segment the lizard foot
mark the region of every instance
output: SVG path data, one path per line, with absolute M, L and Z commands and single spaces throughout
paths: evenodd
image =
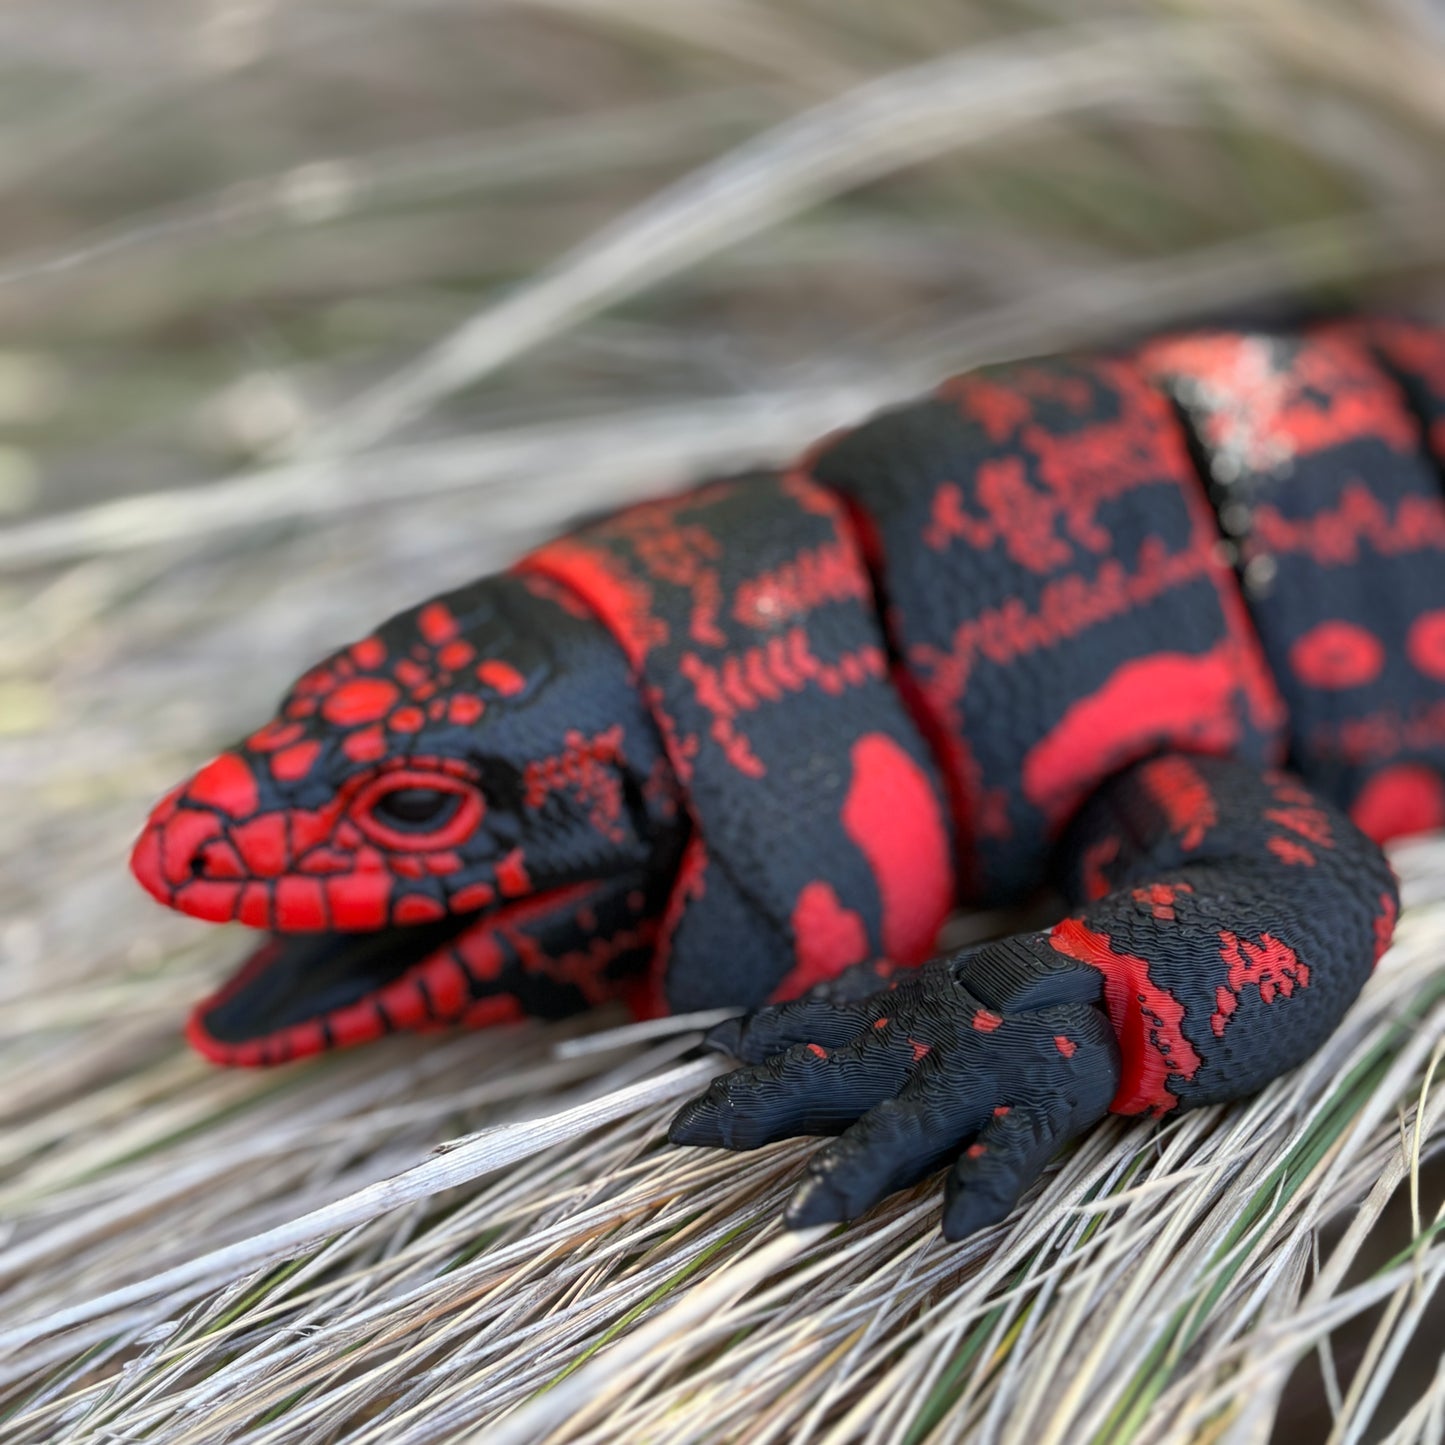
M 1103 1010 L 1099 974 L 1055 955 L 1042 934 L 1005 939 L 899 976 L 887 989 L 855 1002 L 813 997 L 770 1007 L 720 1026 L 712 1041 L 748 1066 L 719 1078 L 677 1114 L 668 1135 L 673 1143 L 747 1150 L 799 1135 L 839 1135 L 814 1156 L 785 1213 L 793 1229 L 853 1219 L 883 1198 L 951 1162 L 941 1229 L 953 1241 L 1003 1219 L 1060 1146 L 1104 1117 L 1119 1084 L 1118 1042 Z

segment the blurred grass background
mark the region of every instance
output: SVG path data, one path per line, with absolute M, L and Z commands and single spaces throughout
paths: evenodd
M 389 611 L 494 567 L 574 516 L 741 462 L 784 457 L 820 433 L 963 367 L 1212 316 L 1279 318 L 1361 304 L 1439 312 L 1445 271 L 1445 20 L 1431 0 L 1229 0 L 1099 4 L 829 0 L 210 0 L 50 0 L 0 11 L 0 1118 L 0 1431 L 18 1439 L 441 1439 L 483 1432 L 690 1287 L 747 1264 L 799 1153 L 708 1166 L 659 1149 L 656 1124 L 685 1087 L 665 1072 L 690 1035 L 567 1053 L 572 1027 L 434 1044 L 414 1039 L 268 1076 L 213 1073 L 184 1053 L 176 1036 L 185 1005 L 232 965 L 242 941 L 154 910 L 124 874 L 125 848 L 150 798 L 262 715 L 297 670 Z M 1351 1212 L 1402 1137 L 1410 1177 L 1439 1141 L 1425 1071 L 1440 1023 L 1397 979 L 1340 1047 L 1340 1089 L 1195 1125 L 1225 1131 L 1172 1164 L 1146 1131 L 1107 1133 L 1077 1178 L 1108 1193 L 1152 1179 L 1149 1208 L 1193 1243 L 1189 1329 L 1144 1306 L 1170 1261 L 1129 1252 L 1150 1230 L 1123 1209 L 1081 1233 L 1057 1181 L 1035 1216 L 1073 1230 L 1063 1263 L 1098 1293 L 1093 1336 L 1030 1283 L 1053 1257 L 1016 1232 L 975 1253 L 940 1250 L 926 1192 L 893 1210 L 862 1275 L 809 1285 L 810 1317 L 761 1304 L 728 1352 L 705 1331 L 691 1355 L 644 1361 L 651 1388 L 575 1439 L 1167 1438 L 1183 1402 L 1205 1400 L 1181 1438 L 1266 1439 L 1283 1400 L 1282 1437 L 1441 1439 L 1438 1327 L 1415 1304 L 1436 1256 L 1399 1303 L 1330 1314 L 1335 1291 L 1367 1287 L 1435 1237 L 1421 1210 Z M 210 1248 L 244 1242 L 424 1159 L 437 1140 L 592 1098 L 640 1078 L 657 1087 L 631 1124 L 597 1126 L 511 1172 L 484 1149 L 459 1194 L 422 1182 L 400 1214 L 385 1200 L 333 1246 L 305 1246 L 296 1297 L 280 1245 L 164 1286 L 146 1282 Z M 537 1352 L 478 1357 L 464 1311 L 525 1277 Z M 1213 1250 L 1232 1246 L 1240 1152 L 1254 1148 L 1263 1232 L 1222 1295 Z M 1417 976 L 1440 956 L 1435 856 L 1418 865 Z M 1332 1218 L 1366 1221 L 1322 1296 L 1311 1270 Z M 843 1357 L 849 1287 L 898 1333 Z M 384 1305 L 416 1330 L 417 1348 L 360 1322 Z M 928 1332 L 939 1299 L 987 1323 Z M 1267 1166 L 1309 1138 L 1308 1166 L 1282 1183 Z M 1237 1341 L 1263 1329 L 1263 1376 L 1244 1371 Z M 1342 1326 L 1338 1362 L 1289 1376 Z M 544 1224 L 561 1232 L 537 1264 L 522 1247 Z M 304 1324 L 325 1371 L 286 1352 Z M 1170 1192 L 1195 1167 L 1218 1192 Z M 905 1405 L 859 1416 L 871 1390 Z M 1065 1369 L 1062 1340 L 1095 1342 Z M 1370 1039 L 1379 1069 L 1350 1074 Z M 1088 1275 L 1099 1242 L 1116 1274 Z

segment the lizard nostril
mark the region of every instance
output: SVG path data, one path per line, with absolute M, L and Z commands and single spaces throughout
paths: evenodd
M 223 837 L 205 842 L 196 849 L 189 861 L 189 872 L 192 879 L 204 878 L 217 881 L 238 879 L 247 876 L 248 871 L 232 844 Z

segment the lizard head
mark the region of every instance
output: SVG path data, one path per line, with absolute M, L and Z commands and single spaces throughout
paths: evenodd
M 598 621 L 544 579 L 505 575 L 478 582 L 401 614 L 303 674 L 271 720 L 160 800 L 131 855 L 134 875 L 162 903 L 200 919 L 245 924 L 268 935 L 233 981 L 197 1007 L 188 1031 L 194 1045 L 218 1062 L 267 1063 L 407 1027 L 484 1022 L 521 1012 L 563 1013 L 600 1001 L 645 964 L 681 839 L 676 783 L 621 651 Z

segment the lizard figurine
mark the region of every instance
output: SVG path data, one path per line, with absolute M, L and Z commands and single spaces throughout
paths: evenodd
M 272 719 L 159 802 L 134 848 L 134 874 L 163 903 L 204 920 L 241 922 L 267 935 L 239 973 L 191 1015 L 190 1042 L 220 1064 L 266 1065 L 404 1030 L 568 1014 L 620 996 L 641 1016 L 732 1006 L 745 1011 L 712 1035 L 742 1062 L 676 1116 L 673 1142 L 747 1149 L 793 1135 L 838 1135 L 815 1155 L 787 1211 L 795 1227 L 845 1219 L 949 1163 L 942 1224 L 950 1239 L 1003 1219 L 1059 1147 L 1109 1113 L 1156 1114 L 1246 1095 L 1307 1057 L 1334 1029 L 1393 935 L 1398 892 L 1378 842 L 1445 824 L 1445 333 L 1398 320 L 1349 319 L 1284 332 L 1188 331 L 1115 352 L 994 367 L 945 382 L 931 396 L 822 441 L 790 469 L 721 479 L 576 529 L 493 575 L 404 612 L 300 677 Z M 1060 922 L 929 962 L 940 925 L 957 905 L 1001 906 L 1053 881 L 1068 901 Z

